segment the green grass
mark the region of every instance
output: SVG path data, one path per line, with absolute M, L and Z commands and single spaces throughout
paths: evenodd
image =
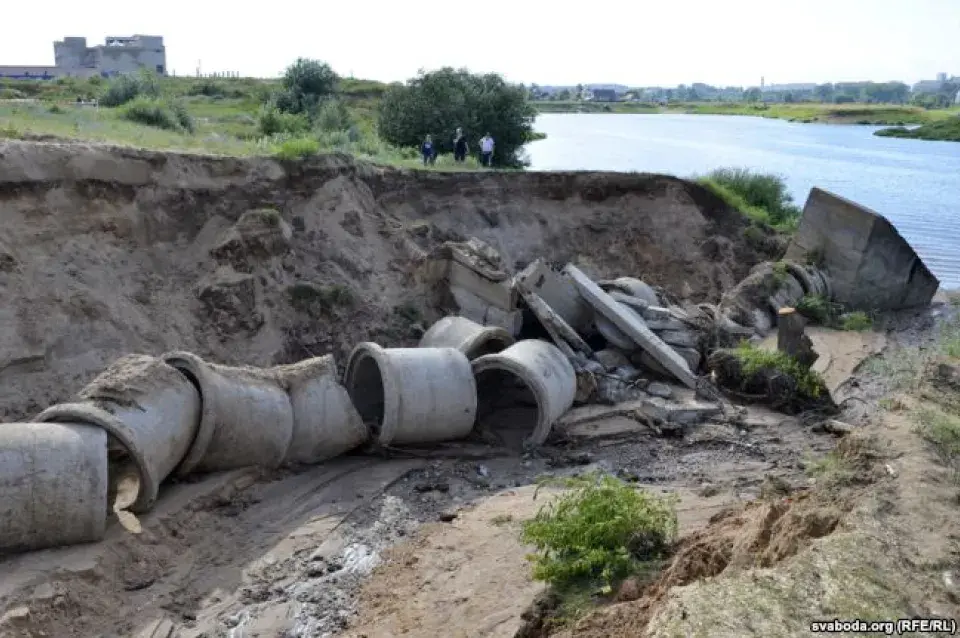
M 608 103 L 569 101 L 535 101 L 534 105 L 540 113 L 651 113 L 713 114 L 764 117 L 809 123 L 813 122 L 886 125 L 921 124 L 945 119 L 960 113 L 960 109 L 941 109 L 927 110 L 920 107 L 910 106 L 863 104 L 848 104 L 840 105 L 817 103 L 775 104 L 756 104 L 741 102 L 705 102 L 660 104 L 647 102 L 622 102 Z
M 474 171 L 482 169 L 474 157 L 459 165 L 451 157 L 441 156 L 435 164 L 423 167 L 417 149 L 397 148 L 382 141 L 376 131 L 377 102 L 388 86 L 374 81 L 341 79 L 337 104 L 321 111 L 313 128 L 302 117 L 264 112 L 264 100 L 279 87 L 279 80 L 183 78 L 136 78 L 114 85 L 97 78 L 86 80 L 67 78 L 53 81 L 24 81 L 0 80 L 0 99 L 29 100 L 25 102 L 0 102 L 0 139 L 58 139 L 230 156 L 270 156 L 291 160 L 321 153 L 340 152 L 379 164 L 439 171 Z M 109 89 L 115 93 L 112 102 L 123 104 L 115 108 L 78 106 L 75 98 L 91 99 L 105 94 Z M 131 87 L 138 86 L 139 98 Z
M 859 311 L 844 314 L 840 319 L 842 329 L 848 331 L 870 331 L 873 327 L 873 321 L 871 317 L 864 312 Z
M 536 546 L 536 553 L 528 557 L 534 565 L 533 576 L 563 590 L 580 590 L 584 587 L 600 586 L 605 594 L 622 578 L 640 572 L 653 573 L 668 553 L 677 533 L 677 520 L 673 501 L 633 487 L 610 475 L 591 474 L 584 477 L 554 482 L 570 489 L 540 510 L 534 518 L 523 523 L 522 541 Z
M 696 178 L 699 183 L 709 189 L 733 208 L 740 211 L 755 222 L 772 226 L 783 232 L 793 232 L 797 228 L 802 211 L 794 204 L 783 179 L 778 175 L 760 173 L 744 168 L 722 168 L 700 177 Z
M 922 437 L 934 446 L 941 459 L 945 464 L 954 466 L 960 458 L 960 416 L 932 407 L 927 407 L 918 413 L 918 430 Z
M 897 127 L 878 130 L 874 134 L 880 136 L 936 141 L 947 141 L 960 142 L 960 113 L 958 116 L 927 123 L 912 129 Z
M 771 370 L 794 379 L 799 390 L 809 396 L 815 398 L 821 395 L 825 388 L 825 383 L 820 375 L 811 369 L 804 369 L 796 359 L 781 351 L 761 348 L 745 341 L 732 351 L 740 365 L 743 379 L 748 379 L 760 373 Z

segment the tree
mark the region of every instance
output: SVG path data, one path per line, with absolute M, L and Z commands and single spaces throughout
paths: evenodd
M 578 100 L 582 100 L 583 98 L 584 91 L 584 87 L 581 83 L 576 86 L 576 94 L 575 99 Z
M 283 90 L 273 96 L 273 100 L 276 106 L 280 111 L 290 113 L 301 113 L 312 115 L 321 103 L 336 94 L 339 82 L 339 78 L 329 65 L 320 61 L 303 58 L 299 58 L 287 68 L 282 80 Z
M 523 145 L 531 139 L 536 111 L 529 102 L 527 92 L 522 85 L 509 84 L 498 74 L 472 74 L 465 69 L 456 70 L 448 67 L 429 73 L 422 72 L 404 85 L 394 86 L 388 89 L 381 100 L 378 116 L 379 131 L 382 137 L 391 144 L 404 147 L 418 146 L 429 133 L 441 152 L 452 151 L 455 128 L 461 127 L 475 148 L 480 137 L 489 132 L 495 141 L 494 160 L 498 165 L 518 167 L 524 165 L 520 155 Z
M 814 93 L 817 99 L 822 102 L 831 102 L 834 94 L 834 87 L 831 83 L 817 85 L 814 90 Z
M 749 89 L 744 92 L 744 100 L 748 102 L 759 102 L 762 96 L 759 88 L 754 87 Z

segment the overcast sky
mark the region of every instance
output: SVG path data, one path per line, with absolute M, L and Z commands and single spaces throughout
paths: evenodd
M 569 0 L 489 0 L 459 3 L 448 0 L 360 0 L 225 2 L 217 0 L 165 0 L 154 4 L 116 0 L 26 2 L 15 0 L 3 3 L 0 64 L 53 65 L 53 41 L 67 35 L 87 37 L 89 45 L 102 43 L 104 36 L 140 33 L 164 36 L 169 70 L 179 75 L 195 74 L 199 59 L 203 71 L 234 71 L 253 76 L 276 76 L 298 55 L 325 60 L 341 75 L 389 81 L 408 79 L 421 68 L 466 67 L 474 71 L 497 71 L 511 81 L 544 84 L 611 83 L 641 86 L 702 82 L 718 85 L 755 85 L 763 75 L 768 83 L 933 79 L 939 71 L 960 75 L 960 0 Z

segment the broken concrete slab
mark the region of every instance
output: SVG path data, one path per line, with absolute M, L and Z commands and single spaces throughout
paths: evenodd
M 822 267 L 830 278 L 834 299 L 856 310 L 888 310 L 929 305 L 939 286 L 939 282 L 910 245 L 887 219 L 866 207 L 818 188 L 812 188 L 808 197 L 799 228 L 787 250 L 785 258 L 803 263 L 813 261 Z
M 506 311 L 496 306 L 492 305 L 470 292 L 457 286 L 451 286 L 449 292 L 456 311 L 460 315 L 484 326 L 492 326 L 505 328 L 514 338 L 519 335 L 523 321 L 522 312 L 518 310 Z
M 447 276 L 450 287 L 457 286 L 473 294 L 488 303 L 506 312 L 510 312 L 516 308 L 517 294 L 506 282 L 497 282 L 482 276 L 473 270 L 456 261 L 450 261 Z
M 631 355 L 631 363 L 652 371 L 665 377 L 670 377 L 674 376 L 648 352 L 641 350 Z M 695 348 L 671 347 L 673 351 L 685 361 L 691 370 L 698 370 L 702 361 L 702 356 L 699 350 Z
M 641 280 L 631 277 L 621 277 L 616 279 L 598 282 L 599 286 L 606 291 L 610 292 L 615 290 L 639 299 L 644 301 L 651 306 L 660 306 L 660 301 L 656 292 L 652 287 Z
M 556 313 L 569 325 L 575 330 L 582 333 L 588 328 L 593 318 L 593 312 L 591 308 L 582 297 L 568 275 L 553 269 L 539 258 L 515 276 L 515 281 L 524 285 L 527 289 L 536 294 Z
M 623 310 L 622 306 L 582 272 L 573 265 L 568 265 L 565 269 L 585 300 L 626 334 L 636 341 L 637 345 L 649 353 L 674 376 L 684 384 L 692 388 L 696 388 L 696 378 L 685 360 L 651 331 L 647 326 L 634 315 Z
M 517 280 L 515 288 L 524 300 L 531 311 L 548 331 L 556 343 L 563 349 L 562 345 L 568 344 L 575 350 L 588 358 L 593 356 L 593 350 L 588 346 L 574 329 L 538 295 L 530 290 L 524 282 Z
M 672 347 L 696 348 L 699 341 L 699 336 L 690 330 L 664 330 L 662 331 L 655 331 L 659 338 Z
M 630 362 L 627 355 L 619 350 L 608 348 L 595 353 L 594 358 L 607 370 L 611 370 L 620 366 L 629 365 Z
M 639 414 L 656 422 L 669 423 L 686 426 L 698 424 L 721 414 L 723 409 L 718 405 L 693 401 L 685 402 L 676 402 L 658 397 L 650 397 L 637 402 L 641 404 L 636 408 Z

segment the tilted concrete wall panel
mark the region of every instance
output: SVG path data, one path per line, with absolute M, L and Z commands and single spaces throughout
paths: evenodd
M 812 188 L 808 197 L 800 226 L 786 253 L 785 258 L 803 263 L 812 255 L 822 258 L 822 266 L 832 280 L 834 299 L 853 308 L 884 310 L 929 304 L 939 284 L 910 245 L 884 217 L 865 207 L 818 188 Z

